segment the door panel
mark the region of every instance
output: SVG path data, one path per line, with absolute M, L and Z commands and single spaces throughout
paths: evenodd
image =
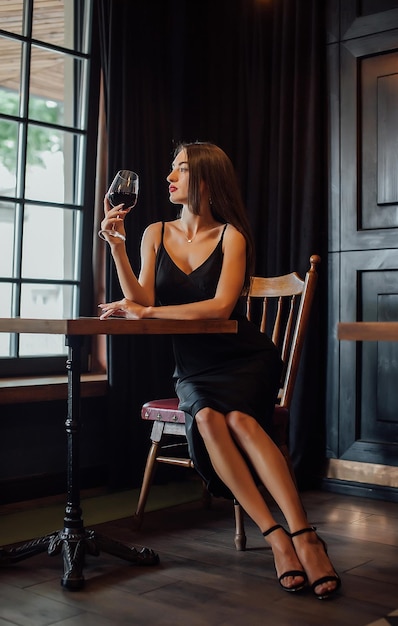
M 338 454 L 340 458 L 391 465 L 397 464 L 398 456 L 398 342 L 345 342 L 340 343 L 340 396 L 339 419 L 340 424 Z M 351 252 L 343 253 L 341 261 L 341 321 L 398 321 L 398 250 L 375 251 L 371 254 L 367 251 Z
M 359 42 L 347 42 L 341 46 L 341 242 L 341 250 L 387 248 L 396 247 L 398 239 L 398 83 L 398 30 L 389 31 L 387 38 L 381 35 L 364 38 Z M 382 53 L 384 46 L 396 46 L 397 51 Z
M 360 435 L 361 439 L 380 441 L 386 440 L 398 442 L 398 343 L 388 342 L 364 342 L 361 346 L 361 353 L 358 359 L 362 361 L 360 381 L 361 385 L 361 408 Z M 363 321 L 396 321 L 398 310 L 398 270 L 377 270 L 360 272 L 359 296 L 364 312 Z
M 361 64 L 361 108 L 362 112 L 360 164 L 361 180 L 361 195 L 359 221 L 359 228 L 363 230 L 398 227 L 398 152 L 397 148 L 398 130 L 398 52 L 364 59 Z

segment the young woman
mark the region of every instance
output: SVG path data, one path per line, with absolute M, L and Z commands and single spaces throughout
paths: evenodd
M 171 171 L 167 178 L 171 203 L 182 206 L 178 219 L 150 224 L 143 234 L 141 246 L 141 270 L 137 279 L 130 265 L 123 239 L 105 235 L 110 246 L 124 298 L 116 302 L 100 304 L 103 320 L 112 315 L 136 319 L 149 318 L 172 319 L 238 319 L 238 333 L 234 335 L 175 335 L 173 342 L 176 365 L 175 382 L 181 409 L 185 411 L 187 434 L 191 458 L 213 494 L 234 496 L 259 527 L 272 549 L 279 583 L 288 592 L 301 591 L 309 584 L 317 597 L 323 599 L 335 593 L 341 583 L 327 555 L 324 543 L 309 524 L 284 458 L 272 438 L 272 414 L 278 388 L 281 365 L 277 351 L 271 340 L 246 319 L 242 296 L 247 292 L 253 267 L 253 244 L 249 225 L 232 164 L 226 154 L 214 144 L 197 142 L 180 145 L 175 152 Z M 128 211 L 121 205 L 112 208 L 105 197 L 104 204 L 105 217 L 100 227 L 104 230 L 113 228 L 125 236 L 123 221 Z M 276 523 L 254 480 L 252 467 L 284 514 L 290 532 Z

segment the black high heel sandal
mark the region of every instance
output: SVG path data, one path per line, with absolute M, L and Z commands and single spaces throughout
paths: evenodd
M 327 575 L 320 578 L 314 581 L 311 585 L 311 589 L 317 598 L 323 600 L 327 599 L 334 595 L 341 587 L 341 580 L 337 573 L 336 573 L 334 569 L 334 575 Z M 326 554 L 328 554 L 326 542 L 316 533 L 316 527 L 306 527 L 290 534 L 291 539 L 302 534 L 310 532 L 314 532 L 317 538 L 321 543 L 324 549 Z M 315 590 L 316 587 L 323 584 L 328 582 L 335 582 L 336 586 L 331 590 L 327 590 L 321 593 L 316 593 Z
M 299 592 L 305 589 L 307 585 L 308 581 L 306 573 L 302 570 L 291 570 L 286 572 L 279 576 L 278 581 L 283 590 L 287 592 Z M 304 580 L 291 587 L 287 587 L 281 583 L 283 579 L 290 576 L 292 577 L 299 576 Z M 291 535 L 280 524 L 276 524 L 266 531 L 262 533 L 265 538 L 270 534 L 276 530 L 281 529 L 289 536 Z

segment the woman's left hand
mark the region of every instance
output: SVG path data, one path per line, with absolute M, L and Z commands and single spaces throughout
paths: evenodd
M 109 318 L 111 316 L 129 319 L 142 319 L 143 315 L 144 307 L 143 306 L 125 298 L 121 300 L 109 303 L 103 303 L 98 305 L 99 308 L 102 309 L 102 313 L 99 318 L 102 320 Z

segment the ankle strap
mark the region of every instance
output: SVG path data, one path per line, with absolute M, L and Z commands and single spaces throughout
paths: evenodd
M 264 537 L 265 537 L 273 532 L 278 529 L 280 529 L 284 530 L 282 526 L 279 524 L 277 524 L 273 526 L 266 531 L 265 531 L 262 533 Z
M 312 532 L 316 532 L 316 527 L 312 526 L 311 527 L 307 527 L 299 530 L 292 533 L 290 533 L 291 538 L 298 536 L 305 533 Z

